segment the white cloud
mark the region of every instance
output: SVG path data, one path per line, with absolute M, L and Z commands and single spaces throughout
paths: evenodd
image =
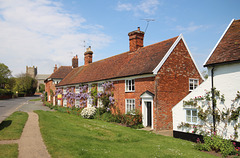
M 156 10 L 158 9 L 158 5 L 162 4 L 157 0 L 143 0 L 141 1 L 137 4 L 128 3 L 124 3 L 118 2 L 118 4 L 116 8 L 116 10 L 121 11 L 130 11 L 134 12 L 134 15 L 137 16 L 141 14 L 142 13 L 144 13 L 148 15 L 152 15 L 155 14 Z
M 111 37 L 107 36 L 99 31 L 104 27 L 99 25 L 86 24 L 86 19 L 77 15 L 67 13 L 67 12 L 62 9 L 62 4 L 48 0 L 0 0 L 0 54 L 0 62 L 6 64 L 12 70 L 14 75 L 25 71 L 25 65 L 33 65 L 38 66 L 39 73 L 52 73 L 53 67 L 55 63 L 62 65 L 71 65 L 71 61 L 72 55 L 78 54 L 81 61 L 84 52 L 83 43 L 84 40 L 92 44 L 92 48 L 96 49 L 100 49 L 107 45 L 111 42 Z M 84 33 L 89 32 L 92 30 L 99 33 Z M 69 55 L 68 52 L 74 52 Z
M 203 29 L 204 30 L 208 28 L 208 26 L 202 25 L 195 25 L 192 21 L 188 26 L 184 27 L 179 25 L 175 27 L 177 28 L 176 29 L 182 32 L 189 33 L 194 32 L 198 30 Z

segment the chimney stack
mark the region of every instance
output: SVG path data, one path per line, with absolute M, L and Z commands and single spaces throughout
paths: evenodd
M 87 48 L 86 52 L 84 54 L 84 64 L 85 66 L 91 63 L 92 63 L 92 56 L 93 52 L 91 50 L 91 46 L 88 47 L 90 48 Z
M 72 60 L 72 67 L 74 68 L 78 67 L 78 56 L 77 55 L 73 57 Z
M 129 40 L 129 46 L 130 52 L 136 51 L 138 48 L 143 47 L 144 32 L 142 31 L 140 31 L 140 27 L 138 27 L 138 30 L 133 31 L 129 33 L 128 32 Z
M 55 72 L 56 72 L 58 68 L 57 69 L 57 64 L 55 64 L 54 71 Z

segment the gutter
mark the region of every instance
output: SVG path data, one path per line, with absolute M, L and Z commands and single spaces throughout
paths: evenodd
M 212 105 L 213 113 L 212 111 L 213 119 L 213 130 L 215 134 L 216 130 L 216 118 L 215 113 L 216 103 L 215 96 L 214 81 L 214 65 L 213 68 L 211 70 L 211 80 L 212 88 L 211 86 L 212 98 Z

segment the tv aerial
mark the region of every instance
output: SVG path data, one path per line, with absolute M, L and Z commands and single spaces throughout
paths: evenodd
M 147 23 L 147 25 L 144 32 L 146 33 L 149 23 L 149 22 L 154 21 L 156 20 L 154 19 L 142 19 L 140 20 L 145 20 Z

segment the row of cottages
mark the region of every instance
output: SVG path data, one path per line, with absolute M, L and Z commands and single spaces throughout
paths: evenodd
M 208 71 L 208 79 L 204 82 L 175 106 L 174 106 L 172 111 L 173 115 L 173 127 L 174 137 L 176 137 L 195 141 L 198 136 L 190 133 L 201 134 L 202 130 L 204 132 L 209 132 L 211 127 L 212 126 L 207 126 L 206 122 L 199 118 L 202 114 L 201 108 L 205 112 L 208 107 L 213 108 L 212 104 L 216 110 L 215 128 L 215 132 L 227 139 L 236 139 L 239 143 L 240 139 L 239 135 L 240 129 L 240 120 L 239 116 L 240 106 L 240 93 L 237 91 L 240 91 L 240 20 L 232 20 L 205 62 L 204 67 L 207 67 Z M 206 96 L 208 95 L 216 99 L 216 104 L 211 101 L 206 99 L 202 100 L 202 96 Z M 214 121 L 211 113 L 207 119 L 207 122 L 214 127 Z M 236 112 L 234 116 L 227 115 L 227 111 L 228 107 L 231 113 L 232 110 Z M 191 99 L 197 97 L 195 104 L 188 104 Z M 223 121 L 223 117 L 233 118 L 228 122 L 227 120 Z M 216 88 L 214 93 L 210 92 L 212 88 Z M 219 91 L 220 95 L 215 92 Z M 194 99 L 191 100 L 194 102 Z M 225 112 L 225 116 L 223 115 Z
M 58 89 L 62 89 L 64 95 L 69 88 L 78 93 L 80 85 L 87 85 L 89 91 L 93 85 L 97 85 L 99 91 L 103 90 L 102 83 L 110 81 L 113 82 L 114 87 L 113 91 L 115 103 L 114 106 L 118 108 L 121 113 L 126 113 L 132 110 L 138 109 L 142 114 L 143 125 L 151 127 L 152 129 L 159 130 L 172 129 L 172 108 L 181 100 L 201 83 L 203 82 L 203 79 L 192 56 L 184 39 L 182 34 L 176 37 L 157 43 L 143 47 L 144 33 L 138 29 L 129 33 L 129 46 L 130 50 L 124 53 L 107 58 L 96 62 L 92 62 L 93 53 L 90 46 L 84 54 L 84 65 L 72 69 L 72 70 L 57 86 Z M 68 99 L 62 99 L 60 105 L 67 106 L 71 106 L 67 100 Z M 92 106 L 91 99 L 89 96 L 86 107 Z M 75 100 L 75 106 L 79 106 L 79 100 Z

